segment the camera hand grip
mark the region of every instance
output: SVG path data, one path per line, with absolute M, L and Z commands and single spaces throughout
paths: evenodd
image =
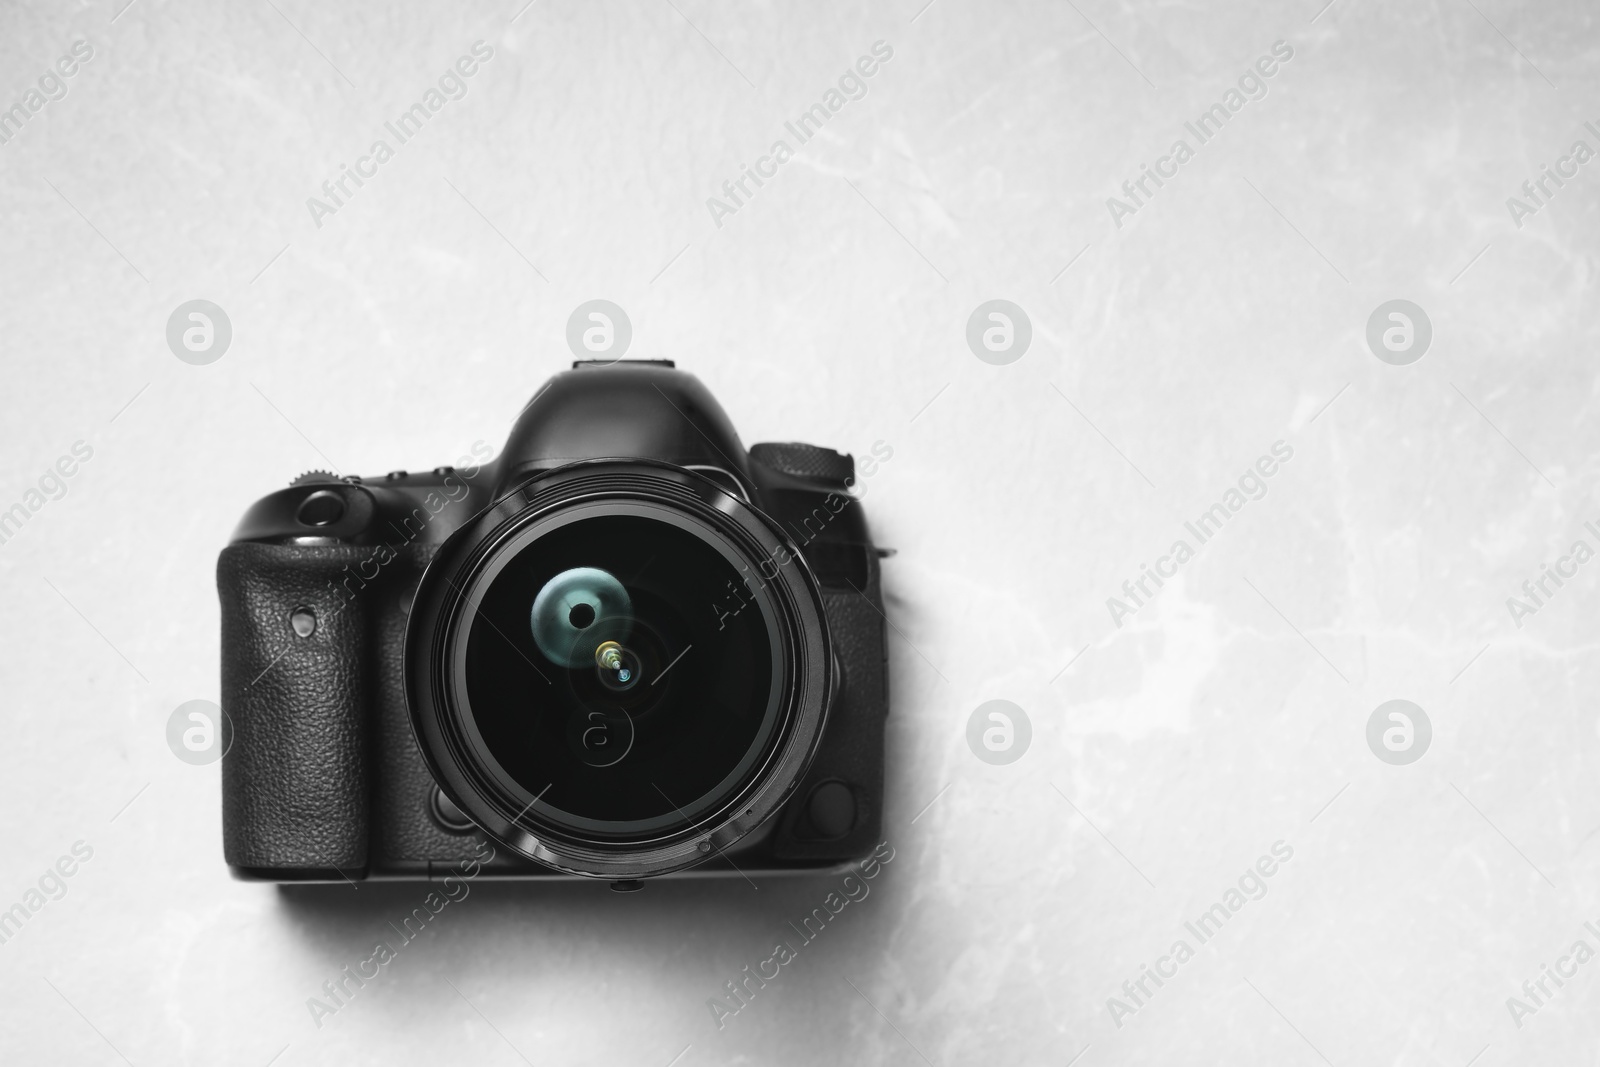
M 217 575 L 221 603 L 222 707 L 232 723 L 233 742 L 222 763 L 224 849 L 227 862 L 244 873 L 280 879 L 362 877 L 368 864 L 369 812 L 369 767 L 366 722 L 371 672 L 367 669 L 369 617 L 378 599 L 373 588 L 353 596 L 343 585 L 372 551 L 354 546 L 305 546 L 245 542 L 228 546 L 219 557 Z

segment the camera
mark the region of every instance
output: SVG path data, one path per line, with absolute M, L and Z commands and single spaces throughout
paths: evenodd
M 671 872 L 737 875 L 831 869 L 867 855 L 880 841 L 888 683 L 879 557 L 861 512 L 851 456 L 803 443 L 742 444 L 711 392 L 669 361 L 580 361 L 547 382 L 522 410 L 496 460 L 484 448 L 449 467 L 368 478 L 312 472 L 251 505 L 219 559 L 222 706 L 229 735 L 222 768 L 224 858 L 236 878 L 283 883 L 443 878 L 469 860 L 476 878 L 602 878 L 622 890 Z

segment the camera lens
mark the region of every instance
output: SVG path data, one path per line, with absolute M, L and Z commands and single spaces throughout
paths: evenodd
M 593 514 L 537 530 L 507 546 L 483 579 L 462 649 L 460 676 L 472 722 L 490 758 L 524 790 L 549 801 L 544 817 L 577 833 L 608 835 L 656 834 L 692 821 L 743 781 L 773 738 L 779 702 L 777 629 L 769 600 L 748 590 L 739 557 L 724 539 L 669 512 L 640 509 L 632 514 Z
M 594 461 L 554 471 L 505 496 L 444 543 L 420 585 L 407 632 L 407 697 L 422 754 L 445 792 L 481 827 L 516 851 L 562 870 L 616 879 L 660 874 L 699 862 L 753 831 L 793 793 L 820 739 L 832 686 L 832 660 L 819 589 L 805 564 L 769 520 L 706 480 L 682 469 L 639 461 Z

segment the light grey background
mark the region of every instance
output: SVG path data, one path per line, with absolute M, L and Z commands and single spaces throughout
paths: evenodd
M 1108 3 L 710 3 L 228 4 L 9 4 L 0 18 L 0 104 L 10 106 L 79 38 L 95 55 L 0 153 L 1 509 L 82 439 L 94 458 L 0 550 L 2 909 L 81 838 L 95 854 L 0 952 L 0 1062 L 193 1063 L 724 1064 L 1182 1062 L 1486 1065 L 1596 1060 L 1600 965 L 1591 962 L 1518 1028 L 1505 1002 L 1600 923 L 1594 562 L 1518 628 L 1505 603 L 1596 520 L 1596 162 L 1518 229 L 1505 202 L 1600 120 L 1595 10 L 1581 3 Z M 298 898 L 228 880 L 221 862 L 217 768 L 185 766 L 163 740 L 174 707 L 219 693 L 214 558 L 246 504 L 310 467 L 372 474 L 451 462 L 480 438 L 495 448 L 530 392 L 567 363 L 566 316 L 591 297 L 629 310 L 636 356 L 675 358 L 720 396 L 747 441 L 799 439 L 894 455 L 865 485 L 895 627 L 886 834 L 896 854 L 872 889 L 719 1032 L 706 1002 L 824 898 L 836 880 L 656 884 L 626 897 L 597 886 L 477 887 L 320 1029 L 305 1001 L 419 901 L 420 889 L 368 886 Z M 320 229 L 304 204 L 480 38 L 495 58 Z M 1116 627 L 1105 603 L 1281 439 L 1294 456 L 1145 609 Z M 895 56 L 753 200 L 717 228 L 705 204 L 880 39 Z M 1280 39 L 1295 57 L 1120 230 L 1105 204 Z M 1106 1005 L 1280 839 L 1294 858 L 1120 1029 Z M 209 367 L 180 363 L 163 339 L 172 309 L 195 297 L 216 301 L 233 322 L 232 348 Z M 1432 748 L 1409 767 L 1384 764 L 1366 747 L 1367 716 L 1391 698 L 1414 700 L 1432 718 Z M 1395 297 L 1425 308 L 1435 339 L 1420 363 L 1389 367 L 1365 347 L 1368 314 Z M 1023 359 L 992 367 L 966 348 L 967 315 L 994 297 L 1025 308 L 1035 335 Z M 966 747 L 968 714 L 995 698 L 1026 709 L 1034 740 L 1019 762 L 990 767 Z

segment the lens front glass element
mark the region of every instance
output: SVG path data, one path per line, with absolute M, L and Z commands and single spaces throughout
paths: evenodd
M 469 588 L 456 671 L 470 732 L 517 793 L 525 794 L 536 817 L 583 837 L 639 837 L 671 833 L 710 812 L 751 780 L 775 741 L 781 685 L 778 631 L 767 591 L 730 542 L 704 524 L 666 508 L 643 504 L 595 506 L 533 525 L 506 542 Z

